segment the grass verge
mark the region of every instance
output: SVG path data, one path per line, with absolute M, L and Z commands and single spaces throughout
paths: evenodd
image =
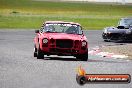
M 121 17 L 131 16 L 132 14 L 132 6 L 130 5 L 106 5 L 102 4 L 84 3 L 79 3 L 61 2 L 53 2 L 41 1 L 23 0 L 1 0 L 0 3 L 0 28 L 23 28 L 27 29 L 38 28 L 41 26 L 42 22 L 43 22 L 47 20 L 56 20 L 71 21 L 80 23 L 84 28 L 85 29 L 102 29 L 107 26 L 116 26 L 116 25 L 118 21 Z

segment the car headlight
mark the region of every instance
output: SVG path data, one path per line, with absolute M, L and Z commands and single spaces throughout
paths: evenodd
M 87 44 L 87 42 L 86 41 L 82 41 L 82 47 L 86 46 Z
M 48 43 L 48 39 L 46 38 L 44 38 L 43 41 L 44 44 Z

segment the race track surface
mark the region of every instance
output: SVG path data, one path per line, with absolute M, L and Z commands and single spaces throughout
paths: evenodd
M 81 65 L 85 69 L 87 73 L 92 74 L 128 74 L 132 75 L 132 61 L 120 60 L 122 59 L 103 58 L 96 56 L 89 55 L 89 61 L 85 62 L 81 61 L 76 61 L 74 57 L 68 56 L 69 57 L 63 56 L 62 57 L 54 56 L 46 57 L 44 61 L 44 59 L 37 59 L 33 57 L 33 39 L 35 35 L 34 30 L 27 30 L 29 31 L 23 30 L 19 30 L 21 31 L 15 30 L 2 30 L 1 28 L 0 33 L 0 88 L 80 88 L 81 86 L 77 84 L 76 79 L 76 71 L 77 67 Z M 88 39 L 89 44 L 89 48 L 102 45 L 112 45 L 116 43 L 114 43 L 106 42 L 108 43 L 103 42 L 102 38 L 101 37 L 101 32 L 103 31 L 94 31 L 90 30 L 92 31 L 84 31 Z M 130 88 L 132 87 L 132 83 L 128 83 L 130 84 L 87 84 L 81 87 L 84 88 Z

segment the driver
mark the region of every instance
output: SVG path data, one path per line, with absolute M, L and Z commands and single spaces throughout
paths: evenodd
M 65 32 L 67 33 L 71 33 L 76 34 L 77 32 L 76 28 L 73 26 L 69 27 Z
M 49 25 L 44 27 L 46 28 L 44 30 L 47 32 L 54 32 L 55 30 L 54 26 L 53 25 Z

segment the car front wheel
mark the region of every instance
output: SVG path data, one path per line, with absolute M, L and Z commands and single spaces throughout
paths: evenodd
M 86 51 L 86 53 L 78 55 L 76 57 L 77 60 L 86 61 L 88 60 L 88 53 Z
M 37 49 L 37 59 L 43 59 L 44 57 L 44 56 L 43 52 L 39 49 Z
M 37 49 L 35 45 L 34 48 L 34 57 L 37 57 Z

